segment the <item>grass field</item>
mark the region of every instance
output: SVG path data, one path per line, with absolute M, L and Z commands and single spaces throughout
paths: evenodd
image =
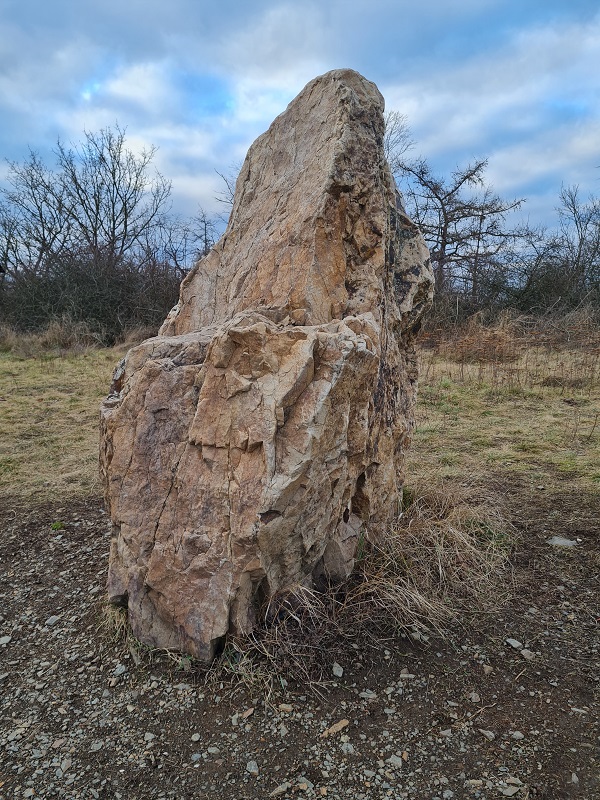
M 502 341 L 502 348 L 488 341 L 482 351 L 472 347 L 474 340 L 480 346 L 485 337 L 472 335 L 421 351 L 421 377 L 416 430 L 407 462 L 407 487 L 444 483 L 488 485 L 492 481 L 501 488 L 503 479 L 517 479 L 537 492 L 559 484 L 588 492 L 600 488 L 600 348 L 582 345 L 574 348 L 541 347 L 534 341 Z M 122 355 L 122 350 L 88 349 L 78 353 L 43 353 L 33 358 L 0 352 L 0 495 L 28 503 L 79 497 L 100 492 L 97 469 L 99 403 L 109 387 L 112 370 Z
M 576 350 L 547 350 L 537 347 L 525 347 L 515 360 L 504 362 L 455 362 L 434 352 L 423 352 L 417 427 L 413 449 L 409 457 L 409 474 L 465 481 L 480 481 L 488 475 L 517 477 L 535 490 L 568 480 L 577 482 L 582 489 L 598 488 L 600 481 L 600 430 L 599 353 Z
M 0 494 L 18 502 L 31 503 L 100 493 L 98 477 L 98 425 L 100 400 L 107 392 L 112 371 L 120 356 L 113 350 L 88 350 L 77 354 L 58 355 L 46 354 L 32 358 L 22 358 L 6 353 L 0 353 Z

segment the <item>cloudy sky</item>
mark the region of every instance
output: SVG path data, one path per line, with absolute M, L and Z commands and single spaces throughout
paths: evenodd
M 237 0 L 0 0 L 0 157 L 23 161 L 31 147 L 51 162 L 51 149 L 57 138 L 76 143 L 84 130 L 94 131 L 117 122 L 125 128 L 131 148 L 152 144 L 159 147 L 155 165 L 173 182 L 174 208 L 192 215 L 200 203 L 209 211 L 219 210 L 214 197 L 222 187 L 217 173 L 242 160 L 249 145 L 310 79 L 332 68 L 352 67 L 378 84 L 389 109 L 407 114 L 416 144 L 415 155 L 424 155 L 442 175 L 476 157 L 489 157 L 488 181 L 503 198 L 528 197 L 526 211 L 532 220 L 552 223 L 561 185 L 579 184 L 583 194 L 600 193 L 600 4 L 593 0 Z

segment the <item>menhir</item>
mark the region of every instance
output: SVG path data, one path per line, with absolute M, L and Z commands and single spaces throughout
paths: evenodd
M 101 468 L 113 529 L 108 580 L 109 600 L 127 605 L 133 634 L 151 646 L 176 649 L 208 661 L 225 634 L 249 632 L 274 594 L 327 579 L 340 580 L 349 575 L 360 536 L 376 537 L 397 515 L 402 479 L 403 452 L 412 430 L 417 370 L 412 339 L 432 295 L 432 275 L 424 239 L 396 202 L 396 190 L 383 152 L 383 100 L 376 86 L 352 70 L 336 70 L 313 80 L 251 147 L 238 179 L 230 222 L 221 240 L 183 281 L 179 300 L 157 336 L 130 350 L 115 374 L 112 390 L 102 407 Z

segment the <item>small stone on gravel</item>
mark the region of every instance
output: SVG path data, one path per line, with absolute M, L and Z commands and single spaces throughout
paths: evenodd
M 523 644 L 519 641 L 513 638 L 508 638 L 505 640 L 506 644 L 510 645 L 513 649 L 521 650 L 523 648 Z
M 547 540 L 547 544 L 554 546 L 561 547 L 574 547 L 579 543 L 575 540 L 568 539 L 564 537 L 560 536 L 552 536 Z
M 292 785 L 286 781 L 278 786 L 270 793 L 269 797 L 276 797 L 285 793 L 290 789 Z

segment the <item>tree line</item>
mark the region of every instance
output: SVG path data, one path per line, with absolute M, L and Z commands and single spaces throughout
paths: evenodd
M 593 196 L 583 198 L 577 186 L 563 186 L 557 199 L 557 222 L 554 229 L 515 221 L 515 212 L 523 208 L 525 199 L 505 200 L 497 195 L 485 181 L 486 159 L 475 160 L 445 176 L 437 175 L 423 157 L 411 158 L 413 144 L 405 116 L 391 111 L 386 117 L 385 150 L 407 211 L 420 227 L 430 250 L 436 285 L 436 304 L 443 317 L 444 311 L 460 318 L 483 310 L 494 313 L 507 308 L 534 314 L 566 313 L 584 305 L 600 308 L 600 200 Z
M 20 330 L 40 330 L 56 319 L 83 322 L 107 344 L 114 341 L 135 326 L 158 326 L 176 300 L 181 279 L 197 259 L 211 249 L 217 233 L 216 223 L 201 208 L 195 218 L 186 219 L 170 212 L 171 183 L 151 167 L 157 149 L 151 148 L 135 155 L 126 145 L 125 131 L 117 127 L 86 134 L 80 144 L 67 148 L 60 140 L 54 151 L 56 165 L 50 169 L 34 151 L 23 163 L 10 162 L 8 166 L 7 186 L 0 190 L 0 320 Z
M 135 154 L 126 147 L 125 131 L 117 126 L 86 134 L 81 142 L 71 148 L 57 142 L 54 167 L 48 167 L 34 151 L 23 163 L 9 162 L 6 186 L 0 189 L 0 321 L 20 330 L 40 330 L 57 318 L 84 323 L 106 343 L 112 343 L 133 326 L 158 326 L 177 298 L 179 282 L 196 260 L 210 250 L 222 225 L 200 208 L 195 218 L 184 218 L 171 212 L 171 183 L 153 168 L 155 147 Z M 386 118 L 385 150 L 407 211 L 420 227 L 430 250 L 435 277 L 438 317 L 460 318 L 482 310 L 494 313 L 507 307 L 530 313 L 564 313 L 585 304 L 600 306 L 600 199 L 582 198 L 576 186 L 563 187 L 557 202 L 557 226 L 551 230 L 512 222 L 525 200 L 500 198 L 485 182 L 486 159 L 475 160 L 445 176 L 437 175 L 425 159 L 411 157 L 413 145 L 405 116 L 392 111 Z M 219 200 L 230 205 L 236 175 L 221 175 L 225 184 Z

